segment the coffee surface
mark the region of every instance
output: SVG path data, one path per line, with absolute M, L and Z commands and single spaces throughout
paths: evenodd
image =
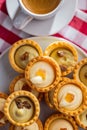
M 50 12 L 55 9 L 60 2 L 62 0 L 22 0 L 23 3 L 26 8 L 30 11 L 37 14 L 45 14 Z

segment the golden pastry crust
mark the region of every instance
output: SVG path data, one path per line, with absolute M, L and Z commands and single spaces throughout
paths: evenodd
M 27 82 L 32 89 L 34 89 L 39 92 L 47 92 L 56 86 L 60 80 L 61 76 L 60 78 L 61 74 L 60 67 L 58 65 L 52 58 L 45 56 L 41 56 L 43 57 L 39 57 L 35 58 L 32 60 L 31 61 L 27 66 L 25 70 L 25 78 Z M 42 63 L 40 62 L 46 62 L 44 63 L 50 65 L 54 74 L 53 73 L 54 79 L 51 80 L 53 80 L 51 84 L 50 82 L 50 84 L 43 87 L 42 86 L 40 87 L 37 86 L 31 82 L 30 77 L 30 73 L 32 66 L 35 66 L 33 65 L 40 63 L 38 62 Z M 40 69 L 39 67 L 38 69 Z M 51 73 L 50 74 L 51 76 Z M 44 83 L 44 80 L 43 81 Z
M 73 58 L 73 60 L 72 61 L 67 61 L 67 57 L 64 56 L 66 55 L 62 53 L 65 53 L 61 50 L 58 52 L 60 53 L 57 52 L 59 56 L 60 58 L 64 57 L 65 59 L 64 58 L 64 63 L 62 63 L 61 62 L 60 67 L 62 71 L 62 76 L 64 76 L 68 74 L 73 71 L 74 67 L 76 64 L 78 60 L 78 55 L 77 51 L 74 46 L 69 43 L 65 41 L 57 41 L 52 43 L 45 49 L 44 54 L 46 56 L 51 56 L 52 52 L 58 49 L 62 49 L 64 49 L 68 51 L 72 54 Z M 69 66 L 64 65 L 64 64 L 68 62 L 68 64 L 67 65 Z M 70 58 L 68 59 L 70 60 Z
M 53 97 L 55 108 L 56 106 L 56 109 L 63 113 L 71 116 L 75 116 L 79 114 L 85 109 L 87 102 L 87 95 L 86 97 L 87 93 L 87 89 L 86 88 L 82 83 L 72 79 L 67 79 L 69 80 L 65 80 L 58 84 L 55 90 L 54 95 L 54 99 Z M 79 95 L 81 92 L 82 96 L 81 94 L 82 100 L 81 98 L 80 102 L 79 106 L 78 104 L 76 108 L 72 108 L 71 106 L 71 108 L 67 108 L 62 106 L 60 108 L 59 104 L 58 97 L 59 99 L 58 94 L 60 91 L 61 90 L 63 90 L 60 88 L 64 88 L 62 87 L 68 85 L 76 85 L 76 87 L 80 90 Z M 73 99 L 72 94 L 71 97 L 67 97 L 70 98 L 71 101 Z M 70 91 L 69 89 L 70 94 L 72 92 L 72 89 L 71 92 Z M 70 100 L 69 102 L 71 103 Z M 65 97 L 64 98 L 65 100 Z
M 76 115 L 75 119 L 78 125 L 82 128 L 87 129 L 87 122 L 86 124 L 87 120 L 87 114 L 85 116 L 84 115 L 85 121 L 86 119 L 85 124 L 81 121 L 80 116 L 83 115 L 83 114 L 86 110 L 86 114 L 87 112 L 87 107 L 81 114 L 77 115 Z
M 9 88 L 10 93 L 12 93 L 16 91 L 23 90 L 28 91 L 32 93 L 37 97 L 40 102 L 43 96 L 43 94 L 38 92 L 31 89 L 27 83 L 23 74 L 20 75 L 16 76 L 11 82 Z M 22 86 L 19 84 L 18 83 L 19 88 L 16 87 L 17 90 L 15 90 L 15 85 L 18 86 L 16 85 L 20 80 L 22 80 Z M 36 96 L 35 94 L 36 92 Z M 19 85 L 20 85 L 20 86 L 19 87 Z
M 49 130 L 49 127 L 51 123 L 55 120 L 59 119 L 63 119 L 70 123 L 73 129 L 74 130 L 78 130 L 78 127 L 75 122 L 73 118 L 70 116 L 65 115 L 61 114 L 54 114 L 49 117 L 48 118 L 45 122 L 44 129 L 45 130 Z M 64 128 L 60 129 L 62 130 Z M 66 130 L 65 128 L 64 130 Z M 63 124 L 62 123 L 62 125 L 63 125 Z
M 9 60 L 11 65 L 14 70 L 20 73 L 24 73 L 25 67 L 23 67 L 23 68 L 18 65 L 15 60 L 15 56 L 18 49 L 24 46 L 28 46 L 29 47 L 30 45 L 31 48 L 35 48 L 34 49 L 38 54 L 39 57 L 40 56 L 44 55 L 43 54 L 43 52 L 39 44 L 36 42 L 32 40 L 28 39 L 24 39 L 20 40 L 14 43 L 10 49 L 9 52 Z M 30 53 L 29 51 L 27 54 L 27 51 L 24 51 L 24 55 L 23 53 L 21 57 L 20 55 L 21 60 L 25 60 L 26 57 L 29 57 Z M 36 56 L 35 56 L 32 58 L 36 57 L 38 56 Z M 28 59 L 27 63 L 29 61 Z
M 21 127 L 27 126 L 31 124 L 37 120 L 39 116 L 40 112 L 40 106 L 38 101 L 36 97 L 31 93 L 26 91 L 21 90 L 19 91 L 13 92 L 13 93 L 9 95 L 5 103 L 4 108 L 4 112 L 6 116 L 9 121 L 10 122 L 14 125 L 19 126 L 23 126 Z M 15 100 L 19 98 L 26 98 L 26 99 L 30 101 L 28 102 L 32 102 L 33 108 L 32 114 L 33 116 L 28 118 L 27 120 L 23 122 L 24 121 L 18 121 L 18 118 L 16 122 L 16 119 L 13 119 L 12 114 L 10 111 L 10 109 L 13 113 L 14 108 L 12 111 L 12 107 L 11 107 L 15 101 L 16 101 L 18 100 Z M 19 114 L 21 116 L 20 110 L 22 110 L 22 107 L 17 105 L 21 105 L 18 103 L 20 102 L 16 102 L 17 109 L 20 109 L 14 112 L 16 112 L 15 116 L 16 114 L 19 118 Z M 29 106 L 26 106 L 26 109 L 32 109 L 31 106 L 32 105 L 25 104 Z M 25 109 L 24 110 L 25 112 Z M 23 111 L 22 112 L 23 114 Z
M 56 109 L 54 105 L 53 99 L 53 93 L 55 89 L 55 88 L 50 91 L 45 93 L 44 94 L 45 101 L 50 108 L 55 109 Z M 52 97 L 48 97 L 51 96 L 52 96 Z M 52 91 L 53 91 L 53 92 L 52 93 Z
M 81 82 L 86 86 L 87 86 L 87 68 L 86 70 L 87 66 L 87 58 L 82 59 L 77 65 L 76 65 L 74 69 L 73 78 L 80 81 Z
M 36 123 L 38 124 L 39 129 L 37 130 L 43 130 L 43 125 L 40 119 L 37 119 Z M 16 126 L 15 126 L 11 124 L 9 128 L 9 130 L 15 130 Z
M 6 116 L 5 118 L 4 111 L 2 110 L 0 110 L 0 120 L 2 120 L 3 118 L 4 122 L 2 121 L 0 121 L 0 126 L 2 126 L 6 124 L 8 122 Z M 0 99 L 5 99 L 6 100 L 8 96 L 8 95 L 2 92 L 0 92 Z M 2 105 L 1 103 L 0 108 Z M 4 102 L 5 102 L 5 101 L 4 100 Z M 4 105 L 3 104 L 3 106 L 4 106 Z M 3 108 L 2 107 L 2 109 L 3 109 Z

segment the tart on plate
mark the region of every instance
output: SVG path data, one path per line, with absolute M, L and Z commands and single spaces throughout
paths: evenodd
M 9 95 L 5 103 L 4 108 L 4 112 L 9 122 L 14 125 L 18 126 L 22 126 L 22 127 L 30 125 L 35 122 L 38 118 L 40 113 L 40 107 L 38 99 L 31 93 L 23 90 L 18 91 L 14 92 L 13 93 Z
M 54 114 L 49 117 L 47 117 L 49 118 L 45 121 L 44 130 L 78 130 L 78 127 L 75 122 L 73 118 L 66 115 L 60 114 Z
M 76 115 L 75 119 L 78 125 L 81 127 L 85 129 L 87 129 L 87 108 L 80 114 Z
M 25 78 L 27 82 L 32 89 L 34 89 L 39 92 L 47 92 L 56 86 L 60 80 L 61 73 L 59 65 L 51 58 L 46 56 L 44 56 L 40 57 L 42 56 L 35 58 L 34 59 L 30 61 L 25 70 Z
M 9 59 L 10 63 L 14 70 L 20 73 L 24 73 L 25 68 L 28 62 L 32 59 L 36 57 L 44 55 L 43 54 L 43 52 L 39 44 L 36 42 L 32 40 L 28 39 L 23 39 L 21 40 L 20 40 L 14 43 L 12 46 L 9 51 Z
M 43 96 L 43 94 L 38 92 L 39 91 L 36 91 L 30 88 L 25 79 L 24 75 L 22 74 L 17 76 L 11 81 L 13 82 L 11 82 L 9 87 L 10 93 L 12 93 L 16 91 L 23 90 L 28 91 L 32 93 L 37 97 L 40 102 Z
M 7 94 L 0 92 L 0 126 L 2 126 L 6 124 L 7 123 L 7 119 L 4 113 L 4 109 L 3 111 L 4 107 L 4 105 L 8 96 Z
M 40 119 L 37 120 L 37 121 L 32 124 L 28 126 L 23 127 L 11 125 L 9 128 L 9 130 L 43 130 L 43 125 Z
M 67 114 L 71 116 L 74 116 L 80 114 L 85 108 L 87 104 L 87 90 L 86 88 L 82 83 L 72 79 L 67 79 L 69 80 L 65 80 L 58 84 L 54 92 L 53 101 L 54 99 L 54 104 L 56 108 L 56 109 L 65 114 Z
M 85 58 L 81 60 L 75 67 L 73 76 L 75 79 L 81 81 L 87 88 L 87 58 Z
M 64 76 L 68 74 L 73 71 L 74 67 L 76 64 L 78 60 L 78 53 L 74 46 L 69 43 L 65 41 L 57 41 L 52 43 L 45 49 L 44 54 L 45 56 L 49 56 L 53 58 L 60 66 L 62 72 L 62 76 Z

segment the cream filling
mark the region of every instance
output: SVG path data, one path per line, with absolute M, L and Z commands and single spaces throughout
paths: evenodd
M 25 126 L 24 129 L 22 128 L 24 127 L 21 127 L 15 126 L 14 130 L 35 130 L 39 130 L 38 124 L 35 122 L 29 126 Z
M 66 130 L 74 130 L 74 129 L 71 123 L 64 119 L 57 119 L 53 121 L 50 125 L 48 129 L 49 130 L 64 130 L 62 129 L 66 128 Z
M 20 79 L 16 82 L 14 87 L 14 91 L 22 90 L 23 85 L 26 84 L 25 78 L 22 78 Z M 39 92 L 38 92 L 34 90 L 30 89 L 31 91 L 29 92 L 32 92 L 37 98 L 39 96 Z
M 24 69 L 29 61 L 34 58 L 38 56 L 39 56 L 38 51 L 33 47 L 28 45 L 24 45 L 24 46 L 19 47 L 16 52 L 15 54 L 15 58 L 14 56 L 16 64 L 21 68 L 23 68 Z M 25 60 L 20 59 L 22 58 L 20 57 L 25 53 L 27 53 L 25 52 L 29 53 L 28 59 L 27 57 Z
M 18 108 L 18 107 L 15 101 L 12 102 L 9 109 L 10 115 L 13 120 L 23 123 L 28 121 L 33 117 L 34 111 L 34 106 L 32 102 L 27 98 L 23 97 L 20 97 L 20 98 L 22 102 L 27 101 L 30 105 L 32 107 L 28 108 L 24 107 L 22 108 Z
M 86 126 L 87 126 L 87 110 L 86 110 L 81 114 L 80 114 L 79 118 L 82 123 Z
M 58 48 L 54 50 L 53 51 L 50 55 L 52 58 L 56 60 L 59 65 L 62 65 L 66 67 L 70 67 L 74 65 L 75 65 L 74 57 L 71 51 L 67 49 L 62 48 Z M 63 54 L 61 57 L 60 55 L 59 57 L 58 52 L 62 52 Z
M 67 84 L 69 85 L 65 85 L 59 90 L 58 97 L 59 107 L 61 108 L 62 107 L 70 110 L 74 110 L 80 106 L 82 102 L 83 98 L 82 92 L 80 88 L 79 88 L 73 84 Z
M 45 87 L 51 84 L 53 83 L 51 82 L 53 82 L 55 77 L 55 73 L 53 68 L 50 64 L 43 61 L 38 61 L 40 62 L 35 63 L 30 70 L 29 74 L 30 72 L 30 81 L 38 87 Z

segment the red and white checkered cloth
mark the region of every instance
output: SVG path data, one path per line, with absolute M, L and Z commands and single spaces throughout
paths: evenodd
M 57 33 L 52 36 L 54 36 L 64 38 L 72 42 L 77 45 L 83 49 L 87 52 L 87 0 L 78 0 L 78 9 L 77 9 L 73 18 L 70 23 Z M 1 53 L 12 44 L 18 40 L 24 38 L 31 37 L 31 35 L 24 33 L 26 32 L 20 31 L 14 28 L 10 19 L 7 13 L 5 2 L 5 0 L 0 0 L 0 53 Z

